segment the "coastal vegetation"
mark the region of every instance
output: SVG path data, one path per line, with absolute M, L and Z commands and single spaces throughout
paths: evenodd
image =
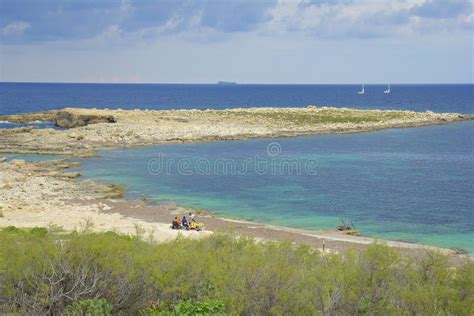
M 276 110 L 270 111 L 235 110 L 219 113 L 221 111 L 214 111 L 216 115 L 226 115 L 233 116 L 237 118 L 242 118 L 266 121 L 271 125 L 284 124 L 290 127 L 305 126 L 319 124 L 326 124 L 349 123 L 355 124 L 362 123 L 386 122 L 392 120 L 407 120 L 419 118 L 423 114 L 409 111 L 384 111 L 370 110 L 344 109 L 328 108 L 324 107 L 319 109 L 310 109 L 303 111 L 299 110 L 293 111 L 287 108 L 285 112 Z
M 85 227 L 83 231 L 66 233 L 55 227 L 26 229 L 8 227 L 0 231 L 0 313 L 27 314 L 101 315 L 114 314 L 132 315 L 241 314 L 245 315 L 284 314 L 307 315 L 405 314 L 416 315 L 468 315 L 474 313 L 474 265 L 471 261 L 455 269 L 449 265 L 446 257 L 438 253 L 429 251 L 417 257 L 401 256 L 396 250 L 376 243 L 363 251 L 349 251 L 341 254 L 325 253 L 303 245 L 295 245 L 288 242 L 260 242 L 247 238 L 219 234 L 196 240 L 180 238 L 164 243 L 157 243 L 137 231 L 137 236 L 125 236 L 113 232 L 95 233 Z

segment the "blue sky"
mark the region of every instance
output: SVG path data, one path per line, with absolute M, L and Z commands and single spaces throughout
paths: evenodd
M 211 0 L 0 0 L 0 81 L 79 82 L 113 82 L 202 83 L 230 80 L 245 83 L 445 83 L 473 82 L 473 31 L 474 25 L 473 0 Z

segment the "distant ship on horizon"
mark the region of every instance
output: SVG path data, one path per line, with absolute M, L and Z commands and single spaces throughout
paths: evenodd
M 231 81 L 218 81 L 217 84 L 220 85 L 235 85 L 238 83 Z

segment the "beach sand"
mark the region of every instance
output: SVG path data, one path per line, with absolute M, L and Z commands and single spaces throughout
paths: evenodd
M 109 208 L 106 203 L 111 203 L 121 196 L 122 188 L 108 185 L 103 185 L 90 181 L 79 181 L 74 179 L 77 175 L 66 171 L 72 165 L 65 160 L 49 161 L 34 163 L 28 163 L 21 160 L 13 160 L 9 162 L 0 163 L 0 227 L 12 226 L 21 227 L 59 227 L 67 231 L 78 230 L 115 231 L 125 234 L 133 235 L 139 231 L 152 236 L 155 241 L 165 241 L 175 238 L 180 234 L 192 237 L 206 236 L 209 232 L 200 233 L 192 231 L 188 232 L 179 232 L 171 229 L 169 224 L 159 222 L 153 223 L 115 213 L 106 212 Z

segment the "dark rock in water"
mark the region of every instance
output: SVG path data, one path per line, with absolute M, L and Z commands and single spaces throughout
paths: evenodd
M 91 124 L 104 123 L 115 123 L 116 121 L 114 117 L 112 116 L 85 115 L 80 115 L 67 112 L 59 112 L 55 119 L 55 125 L 59 127 L 66 128 L 72 128 L 84 126 Z

